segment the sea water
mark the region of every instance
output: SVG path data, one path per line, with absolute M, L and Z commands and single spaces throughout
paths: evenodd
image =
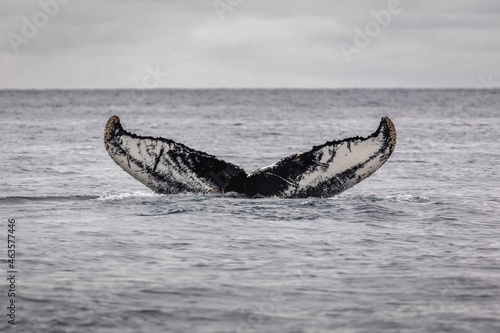
M 500 139 L 500 90 L 210 90 L 120 90 L 0 91 L 1 134 L 0 231 L 1 242 L 0 332 L 418 332 L 500 332 Z M 212 194 L 157 195 L 122 170 L 109 157 L 103 146 L 104 125 L 110 116 L 118 115 L 125 129 L 143 135 L 169 138 L 243 167 L 248 172 L 332 140 L 373 133 L 384 115 L 394 121 L 398 137 L 395 151 L 386 164 L 372 176 L 347 191 L 332 198 L 286 199 L 274 198 L 245 199 Z M 8 234 L 15 236 L 15 296 L 9 296 L 9 259 Z M 15 299 L 15 326 L 9 323 L 10 301 Z M 15 220 L 15 228 L 8 228 L 9 220 Z

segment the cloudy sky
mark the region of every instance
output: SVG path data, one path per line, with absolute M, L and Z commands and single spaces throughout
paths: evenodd
M 500 23 L 500 1 L 496 0 L 348 0 L 80 0 L 5 0 L 0 2 L 0 89 L 21 88 L 128 88 L 155 87 L 209 88 L 268 87 L 330 88 L 375 87 L 479 87 L 479 76 L 488 78 L 491 85 L 500 87 Z

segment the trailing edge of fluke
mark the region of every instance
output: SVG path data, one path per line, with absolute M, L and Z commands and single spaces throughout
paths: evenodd
M 169 139 L 135 135 L 123 129 L 117 116 L 112 116 L 106 124 L 104 136 L 105 147 L 111 157 L 121 168 L 155 192 L 163 194 L 173 194 L 187 192 L 207 193 L 211 192 L 234 193 L 248 197 L 258 197 L 277 196 L 285 198 L 329 197 L 342 192 L 368 177 L 384 164 L 393 152 L 396 144 L 396 131 L 393 122 L 387 117 L 382 118 L 378 129 L 368 137 L 352 137 L 315 146 L 309 151 L 288 156 L 272 165 L 264 167 L 248 174 L 240 167 L 203 152 L 195 150 Z

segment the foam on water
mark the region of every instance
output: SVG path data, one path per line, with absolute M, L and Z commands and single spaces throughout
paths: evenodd
M 164 195 L 154 193 L 154 192 L 133 191 L 132 193 L 107 194 L 99 196 L 96 200 L 101 201 L 116 201 L 125 199 L 130 198 L 152 198 L 161 197 Z
M 372 194 L 366 194 L 364 195 L 340 195 L 330 198 L 330 200 L 353 200 L 366 201 L 370 201 L 374 202 L 379 201 L 398 202 L 402 203 L 406 202 L 411 203 L 426 203 L 430 202 L 430 198 L 423 196 L 416 196 L 409 194 L 380 195 Z

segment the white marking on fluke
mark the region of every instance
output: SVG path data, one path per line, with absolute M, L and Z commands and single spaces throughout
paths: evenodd
M 128 173 L 157 193 L 172 194 L 184 192 L 235 192 L 248 197 L 263 196 L 278 196 L 286 198 L 329 197 L 342 192 L 368 177 L 384 164 L 393 152 L 396 144 L 396 131 L 391 119 L 383 117 L 378 128 L 372 135 L 365 138 L 357 137 L 328 142 L 320 146 L 313 147 L 310 151 L 289 156 L 272 165 L 257 170 L 249 174 L 237 166 L 200 151 L 194 150 L 184 145 L 168 139 L 138 136 L 123 129 L 117 116 L 113 116 L 109 119 L 105 128 L 104 141 L 106 149 L 113 160 Z

